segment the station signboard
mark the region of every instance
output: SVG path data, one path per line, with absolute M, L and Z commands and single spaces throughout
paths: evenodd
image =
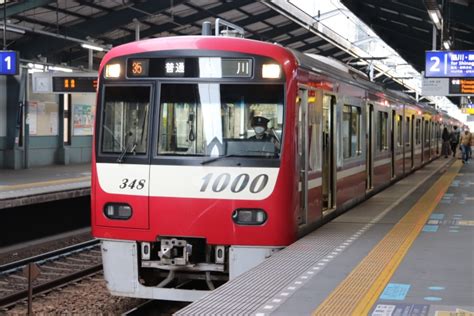
M 14 51 L 0 51 L 0 75 L 17 75 L 19 71 L 19 63 L 18 52 Z
M 474 77 L 474 51 L 426 51 L 425 60 L 425 77 L 446 77 L 450 78 L 454 77 L 461 78 Z

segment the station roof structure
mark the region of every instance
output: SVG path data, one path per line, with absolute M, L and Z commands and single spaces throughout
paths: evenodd
M 313 1 L 283 0 L 264 1 L 244 0 L 163 0 L 159 1 L 145 0 L 46 0 L 24 1 L 0 0 L 0 22 L 5 14 L 7 21 L 7 49 L 19 50 L 22 59 L 26 61 L 39 61 L 76 67 L 87 65 L 88 53 L 81 45 L 91 43 L 105 49 L 135 40 L 135 32 L 139 27 L 141 39 L 177 35 L 200 35 L 202 22 L 220 18 L 244 28 L 247 38 L 273 42 L 304 52 L 330 56 L 366 72 L 371 61 L 357 62 L 356 56 L 335 40 L 328 40 L 321 30 L 323 26 L 327 27 L 334 16 L 352 18 L 339 8 L 323 12 L 316 6 L 322 3 L 344 5 L 358 18 L 372 29 L 372 33 L 394 48 L 405 61 L 419 71 L 424 69 L 424 50 L 432 50 L 432 34 L 433 24 L 427 9 L 432 2 L 445 9 L 445 26 L 452 42 L 452 49 L 474 49 L 474 0 L 444 0 L 445 4 L 441 6 L 441 0 L 346 0 L 314 1 L 315 12 L 306 11 L 300 3 L 313 3 Z M 407 89 L 400 80 L 382 69 L 374 79 L 390 88 Z M 94 52 L 95 66 L 106 52 Z M 350 46 L 362 45 L 364 40 L 350 41 Z M 291 15 L 294 8 L 300 12 Z M 3 32 L 0 28 L 0 39 Z

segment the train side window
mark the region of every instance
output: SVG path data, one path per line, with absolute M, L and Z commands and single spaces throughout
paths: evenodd
M 360 125 L 361 109 L 355 106 L 345 105 L 344 104 L 343 111 L 342 137 L 343 139 L 343 156 L 345 159 L 357 156 L 361 154 L 360 145 Z
M 384 151 L 388 150 L 388 113 L 384 112 L 377 112 L 379 113 L 378 118 L 378 127 L 377 140 L 379 151 Z
M 352 106 L 351 128 L 351 152 L 352 156 L 356 156 L 361 155 L 361 136 L 360 138 L 361 132 L 361 109 L 358 107 Z
M 410 147 L 411 143 L 411 124 L 410 117 L 406 117 L 406 121 L 405 136 L 405 145 L 406 147 Z
M 351 156 L 351 148 L 350 150 L 351 144 L 351 107 L 344 104 L 343 109 L 342 131 L 343 149 L 343 157 L 346 158 L 350 158 Z
M 430 121 L 425 121 L 424 132 L 425 130 L 424 137 L 425 144 L 429 144 L 430 136 Z
M 415 144 L 417 144 L 417 145 L 421 143 L 421 132 L 420 134 L 421 121 L 420 119 L 416 119 L 415 130 Z
M 397 146 L 400 147 L 402 146 L 402 121 L 403 119 L 401 115 L 397 115 L 397 125 L 396 123 L 397 129 Z
M 320 118 L 318 118 L 318 104 L 316 95 L 316 91 L 312 90 L 308 90 L 308 125 L 309 149 L 308 166 L 310 171 L 321 171 L 321 151 L 318 149 L 321 148 L 321 140 L 322 128 Z

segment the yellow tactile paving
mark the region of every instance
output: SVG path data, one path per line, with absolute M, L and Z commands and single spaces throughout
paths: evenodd
M 86 181 L 91 179 L 91 177 L 89 176 L 85 176 L 83 177 L 71 178 L 45 181 L 28 183 L 15 185 L 0 186 L 0 191 L 8 191 L 22 189 L 32 188 L 46 186 L 64 184 L 78 182 Z
M 448 170 L 422 197 L 410 210 L 392 229 L 322 303 L 313 313 L 313 315 L 329 315 L 333 316 L 342 315 L 367 315 L 373 305 L 376 301 L 425 224 L 427 220 L 458 173 L 462 165 L 458 160 Z

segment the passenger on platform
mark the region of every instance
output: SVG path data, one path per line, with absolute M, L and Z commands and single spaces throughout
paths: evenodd
M 442 156 L 443 154 L 446 159 L 451 153 L 450 144 L 450 134 L 447 128 L 448 127 L 444 127 L 442 134 L 442 138 L 443 142 L 442 147 Z
M 464 133 L 461 137 L 461 143 L 462 157 L 463 163 L 469 163 L 470 158 L 472 153 L 471 152 L 471 143 L 472 137 L 471 133 L 467 130 L 466 129 Z
M 279 150 L 280 148 L 280 144 L 277 138 L 273 135 L 268 134 L 267 131 L 268 127 L 267 125 L 269 121 L 267 118 L 260 116 L 255 116 L 252 118 L 251 125 L 254 130 L 255 134 L 255 135 L 250 137 L 249 140 L 260 141 L 266 141 L 271 142 L 274 144 L 275 148 Z
M 454 125 L 453 130 L 450 135 L 450 137 L 451 149 L 453 153 L 453 157 L 456 157 L 456 150 L 459 143 L 460 137 L 460 131 L 459 131 L 457 126 L 455 126 Z

